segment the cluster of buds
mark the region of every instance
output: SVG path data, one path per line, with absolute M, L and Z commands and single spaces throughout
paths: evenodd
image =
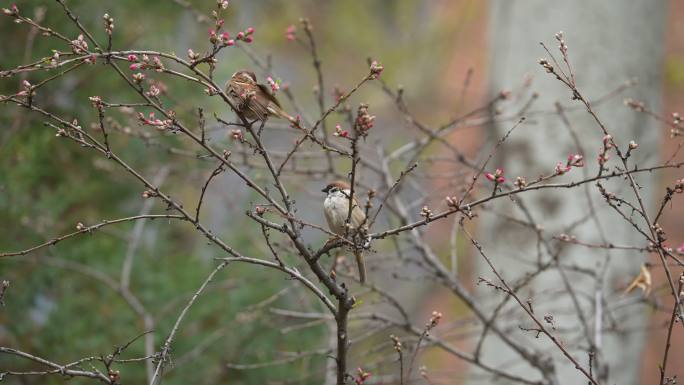
M 61 127 L 57 129 L 55 136 L 58 137 L 67 137 L 68 135 L 68 133 L 66 129 Z
M 220 39 L 221 41 L 224 46 L 231 46 L 235 45 L 235 40 L 230 38 L 230 34 L 227 32 L 223 32 L 222 34 L 221 32 Z
M 160 130 L 164 130 L 173 127 L 173 120 L 169 119 L 164 120 L 156 118 L 154 112 L 149 113 L 148 117 L 145 117 L 143 113 L 139 112 L 138 117 L 139 121 L 144 125 L 148 125 L 153 126 Z
M 199 59 L 201 55 L 200 54 L 195 52 L 191 49 L 188 49 L 187 51 L 187 55 L 189 59 L 193 62 Z
M 559 42 L 559 49 L 563 56 L 567 55 L 568 48 L 563 38 L 563 33 L 564 32 L 560 31 L 555 35 L 556 40 Z
M 421 210 L 420 216 L 421 216 L 427 219 L 430 219 L 432 215 L 432 211 L 427 207 L 429 206 L 423 206 Z
M 145 74 L 141 73 L 136 73 L 132 75 L 131 75 L 133 80 L 136 84 L 140 84 L 144 81 L 145 77 Z
M 60 55 L 59 51 L 55 50 L 53 50 L 53 54 L 50 60 L 50 65 L 54 67 L 56 67 L 59 63 Z
M 680 179 L 675 180 L 674 191 L 675 192 L 680 194 L 684 192 L 684 178 Z
M 629 151 L 637 149 L 639 145 L 638 144 L 638 143 L 633 140 L 632 140 L 628 143 L 628 147 Z
M 209 87 L 204 89 L 204 93 L 208 95 L 208 96 L 212 96 L 216 95 L 220 93 L 219 90 L 216 89 L 212 87 Z
M 286 39 L 289 41 L 294 41 L 296 38 L 296 28 L 293 23 L 286 28 Z
M 33 87 L 31 84 L 28 80 L 23 80 L 21 83 L 21 88 L 19 92 L 18 91 L 17 96 L 24 96 L 26 97 L 35 95 L 35 90 L 34 92 Z
M 255 208 L 254 214 L 260 217 L 262 217 L 266 211 L 266 208 L 263 206 L 257 205 Z
M 544 58 L 540 58 L 538 62 L 546 71 L 548 73 L 553 73 L 554 71 L 554 69 L 553 65 L 550 64 L 547 59 Z
M 280 79 L 276 80 L 275 80 L 270 76 L 266 78 L 267 82 L 271 88 L 272 92 L 275 93 L 280 89 L 280 83 L 281 83 Z
M 635 111 L 640 112 L 644 112 L 645 110 L 645 106 L 643 102 L 634 100 L 632 99 L 624 99 L 624 104 L 629 107 Z
M 558 235 L 557 239 L 564 242 L 576 242 L 576 236 L 572 235 L 568 235 L 564 233 L 562 233 Z
M 109 370 L 108 372 L 108 376 L 111 383 L 114 384 L 119 384 L 120 380 L 121 380 L 120 371 L 118 370 Z
M 142 196 L 143 198 L 148 199 L 148 198 L 157 196 L 157 194 L 155 191 L 151 190 L 145 190 L 144 192 L 143 190 Z
M 562 162 L 558 161 L 555 167 L 555 171 L 556 175 L 562 175 L 571 170 L 571 166 L 567 165 L 568 164 L 564 165 Z
M 12 4 L 10 8 L 3 8 L 2 11 L 4 15 L 11 16 L 16 16 L 20 13 L 16 4 Z
M 231 138 L 234 140 L 241 141 L 241 143 L 244 139 L 244 133 L 239 129 L 234 129 L 232 130 L 231 131 Z
M 673 114 L 672 112 L 673 124 L 676 126 L 680 125 L 682 122 L 682 118 L 679 113 L 675 112 Z
M 104 107 L 104 103 L 101 97 L 99 96 L 92 96 L 88 98 L 91 103 L 91 105 L 99 110 L 103 109 Z
M 503 169 L 498 168 L 493 172 L 495 173 L 486 173 L 485 176 L 488 180 L 493 181 L 496 185 L 501 184 L 505 182 L 504 172 Z
M 78 222 L 76 225 L 76 229 L 79 231 L 83 231 L 86 227 L 82 222 Z
M 656 235 L 657 238 L 660 243 L 664 242 L 667 238 L 666 239 L 666 234 L 662 227 L 657 223 L 652 226 L 653 231 Z
M 555 168 L 555 173 L 558 175 L 562 175 L 570 171 L 574 167 L 578 167 L 580 168 L 584 166 L 584 160 L 582 155 L 578 154 L 569 154 L 565 163 L 558 161 Z
M 371 373 L 367 372 L 365 372 L 361 367 L 357 368 L 357 376 L 354 380 L 356 385 L 360 385 L 364 383 L 371 375 Z
M 93 54 L 84 59 L 84 62 L 87 64 L 92 64 L 90 65 L 96 64 L 97 58 L 97 56 Z
M 245 42 L 245 43 L 249 43 L 253 42 L 253 35 L 255 31 L 256 30 L 252 27 L 248 27 L 245 31 L 238 32 L 236 36 L 236 40 L 241 40 Z
M 433 311 L 431 317 L 425 327 L 428 332 L 439 324 L 443 316 L 442 313 L 437 311 Z
M 608 134 L 603 137 L 602 142 L 603 142 L 603 146 L 597 158 L 599 165 L 603 166 L 610 158 L 610 157 L 607 151 L 613 147 L 612 136 Z
M 335 131 L 332 135 L 344 138 L 348 138 L 349 136 L 349 132 L 346 130 L 344 130 L 342 129 L 340 124 L 339 123 L 335 125 Z
M 375 116 L 370 115 L 367 104 L 361 103 L 357 111 L 357 117 L 355 123 L 355 127 L 358 133 L 362 136 L 366 136 L 368 131 L 374 126 Z
M 380 63 L 376 61 L 372 61 L 370 65 L 370 73 L 369 78 L 371 79 L 375 79 L 379 78 L 379 77 L 384 69 L 384 68 Z
M 161 91 L 157 86 L 153 84 L 153 85 L 150 86 L 149 90 L 145 92 L 145 95 L 149 97 L 157 98 L 160 95 Z
M 546 323 L 550 324 L 553 330 L 557 329 L 556 328 L 554 323 L 554 319 L 553 315 L 549 314 L 545 314 L 543 318 Z
M 671 130 L 671 137 L 675 137 L 681 135 L 681 131 L 680 128 L 682 124 L 682 118 L 679 113 L 675 112 L 672 115 L 673 122 L 673 126 Z
M 103 19 L 105 31 L 108 35 L 112 35 L 114 27 L 114 20 L 109 14 L 105 13 L 103 16 Z
M 218 8 L 226 10 L 229 4 L 229 0 L 217 0 L 217 4 Z
M 158 56 L 154 56 L 151 58 L 147 55 L 143 53 L 141 61 L 136 55 L 129 55 L 128 58 L 129 61 L 134 62 L 128 68 L 133 71 L 143 70 L 151 68 L 158 72 L 163 72 L 164 66 L 161 60 Z
M 525 178 L 524 177 L 518 176 L 515 181 L 514 184 L 518 189 L 521 189 L 527 186 L 527 182 Z
M 458 198 L 455 196 L 446 196 L 445 199 L 446 202 L 448 207 L 453 208 L 458 208 Z
M 299 114 L 294 117 L 290 119 L 290 127 L 293 128 L 297 129 L 301 129 L 301 121 L 302 119 L 300 115 Z
M 71 41 L 70 43 L 73 53 L 78 54 L 82 54 L 87 52 L 88 50 L 88 45 L 84 38 L 83 34 L 79 34 L 77 38 L 77 39 Z
M 390 335 L 390 338 L 393 344 L 393 347 L 396 352 L 401 353 L 402 351 L 402 344 L 400 340 L 397 336 L 393 335 Z

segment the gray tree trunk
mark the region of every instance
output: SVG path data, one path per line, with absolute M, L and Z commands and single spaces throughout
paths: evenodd
M 661 104 L 662 63 L 666 1 L 577 0 L 572 1 L 524 0 L 490 0 L 490 90 L 492 94 L 519 86 L 528 74 L 533 76 L 532 88 L 541 95 L 532 110 L 554 111 L 556 102 L 577 109 L 567 114 L 583 146 L 578 148 L 557 114 L 533 116 L 510 137 L 492 165 L 504 168 L 509 181 L 520 175 L 531 179 L 552 173 L 557 161 L 564 161 L 569 153 L 584 152 L 587 166 L 560 177 L 559 182 L 583 179 L 583 173 L 597 174 L 597 158 L 603 134 L 578 102 L 571 101 L 569 90 L 537 64 L 539 58 L 548 56 L 539 44 L 541 40 L 557 55 L 555 33 L 563 30 L 579 90 L 590 100 L 596 100 L 630 79 L 638 78 L 638 84 L 615 98 L 596 107 L 596 112 L 621 146 L 634 139 L 640 145 L 632 162 L 644 167 L 659 160 L 659 140 L 662 130 L 656 122 L 623 106 L 623 100 L 629 97 L 644 101 L 652 110 L 659 111 Z M 532 280 L 531 289 L 520 292 L 522 299 L 532 298 L 536 315 L 551 314 L 563 342 L 582 365 L 588 367 L 588 350 L 593 344 L 598 349 L 597 359 L 604 369 L 597 377 L 607 384 L 635 384 L 639 382 L 641 354 L 649 308 L 638 304 L 616 309 L 615 304 L 632 302 L 638 294 L 623 296 L 621 291 L 646 259 L 645 253 L 598 250 L 576 247 L 564 247 L 559 260 L 565 265 L 579 266 L 604 275 L 598 283 L 591 277 L 568 270 L 547 272 Z M 590 243 L 608 242 L 645 246 L 646 242 L 606 205 L 594 184 L 589 184 L 586 189 L 544 190 L 519 197 L 535 221 L 543 226 L 545 239 L 556 245 L 551 236 L 567 233 Z M 495 214 L 483 214 L 480 238 L 485 249 L 508 281 L 513 282 L 535 267 L 538 247 L 536 232 L 514 224 Z M 544 357 L 553 360 L 555 382 L 562 384 L 587 384 L 586 378 L 544 337 L 520 330 L 517 326 L 532 327 L 526 317 L 500 317 L 499 326 L 510 326 L 512 337 L 528 346 L 545 352 Z M 483 362 L 512 370 L 523 376 L 539 379 L 539 372 L 521 363 L 522 359 L 491 335 L 483 346 Z M 659 192 L 655 175 L 640 175 L 637 180 L 644 188 L 642 192 L 647 202 Z M 491 209 L 522 219 L 526 218 L 521 209 L 510 201 L 499 200 Z M 619 184 L 605 183 L 608 188 L 631 201 L 634 197 L 625 181 Z M 566 289 L 562 274 L 577 293 L 577 302 L 585 314 L 583 321 Z M 599 221 L 590 220 L 571 230 L 569 226 L 587 215 L 591 206 L 593 202 Z M 479 296 L 489 302 L 502 296 L 489 288 L 478 287 Z M 495 137 L 501 137 L 512 125 L 504 123 L 494 126 Z M 488 267 L 481 263 L 477 270 L 482 277 L 494 278 Z M 615 333 L 616 325 L 626 333 Z

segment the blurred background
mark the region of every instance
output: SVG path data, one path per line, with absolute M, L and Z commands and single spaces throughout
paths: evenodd
M 316 77 L 307 48 L 286 38 L 286 29 L 306 16 L 313 26 L 325 77 L 327 102 L 331 102 L 334 85 L 348 89 L 366 74 L 369 56 L 384 63 L 383 79 L 393 87 L 402 86 L 411 112 L 427 123 L 438 124 L 486 102 L 497 91 L 491 76 L 496 56 L 492 11 L 501 3 L 475 0 L 328 1 L 232 0 L 226 16 L 227 31 L 256 27 L 255 41 L 247 48 L 274 67 L 272 73 L 289 86 L 308 116 L 317 116 Z M 169 330 L 182 306 L 211 269 L 218 250 L 183 226 L 156 219 L 139 226 L 133 223 L 104 229 L 95 235 L 69 240 L 29 256 L 0 259 L 0 279 L 11 281 L 4 307 L 0 307 L 0 343 L 65 363 L 94 354 L 107 354 L 148 328 L 151 314 L 155 330 Z M 159 208 L 141 198 L 142 189 L 121 171 L 98 155 L 58 141 L 40 118 L 8 103 L 0 109 L 0 251 L 21 250 L 75 229 L 77 223 L 89 224 Z M 318 347 L 328 334 L 325 325 L 292 329 L 267 314 L 272 307 L 311 307 L 313 299 L 281 278 L 252 267 L 236 266 L 210 287 L 219 294 L 205 296 L 194 308 L 173 348 L 173 363 L 165 384 L 213 383 L 250 384 L 319 383 L 327 358 L 315 355 L 266 369 L 239 370 L 231 364 L 269 361 L 276 351 L 309 351 Z M 68 1 L 83 23 L 104 40 L 101 15 L 108 12 L 115 20 L 114 48 L 158 49 L 184 56 L 189 47 L 200 53 L 207 47 L 207 27 L 195 11 L 209 13 L 216 1 L 147 1 L 119 0 L 115 2 Z M 172 137 L 146 138 L 132 112 L 121 111 L 115 118 L 122 133 L 113 142 L 121 156 L 181 199 L 197 199 L 196 187 L 215 166 L 192 155 L 177 158 L 186 149 Z M 99 64 L 68 74 L 38 94 L 36 100 L 45 109 L 77 119 L 84 126 L 98 121 L 87 97 L 100 94 L 112 102 L 134 100 L 134 93 L 114 74 Z M 657 89 L 664 114 L 680 110 L 684 100 L 684 2 L 672 1 L 660 5 L 665 9 L 662 37 L 651 44 L 663 46 Z M 231 188 L 239 181 L 225 174 L 209 189 L 204 216 L 215 232 L 247 254 L 262 250 L 253 242 L 257 237 L 242 228 L 245 204 L 254 198 L 244 189 Z M 0 71 L 50 55 L 51 49 L 63 48 L 7 18 L 0 18 Z M 209 98 L 196 86 L 171 79 L 165 85 L 178 116 L 193 121 L 199 99 L 208 117 L 217 114 L 228 120 L 234 116 L 215 98 Z M 378 86 L 363 88 L 354 99 L 369 102 L 383 129 L 370 138 L 392 147 L 406 141 L 391 129 L 406 125 Z M 17 1 L 20 11 L 74 39 L 79 34 L 55 2 Z M 665 339 L 660 326 L 670 316 L 656 312 L 649 320 L 655 331 L 647 337 L 640 365 L 644 383 L 652 383 Z M 120 279 L 122 261 L 136 254 L 129 285 L 143 307 L 131 308 L 104 276 Z M 243 50 L 224 50 L 215 76 L 223 82 L 237 69 L 255 67 Z M 492 134 L 487 128 L 460 130 L 449 138 L 472 156 Z M 434 292 L 412 299 L 423 314 L 437 307 L 452 315 L 462 309 L 452 299 Z M 423 359 L 431 368 L 460 368 L 463 363 L 433 351 Z M 675 206 L 664 218 L 664 228 L 684 229 L 683 211 Z M 0 94 L 15 93 L 29 74 L 0 80 Z M 64 383 L 60 377 L 7 378 L 9 384 Z M 29 370 L 30 364 L 0 354 L 0 369 Z M 126 366 L 127 383 L 144 383 L 145 367 Z M 535 79 L 546 75 L 536 62 L 544 53 L 540 47 L 537 55 L 528 58 L 528 73 Z M 298 197 L 320 199 L 313 187 L 306 183 L 291 186 Z M 129 357 L 145 356 L 144 344 L 136 341 L 128 350 Z M 570 43 L 572 53 L 595 52 L 595 47 Z M 225 130 L 212 131 L 214 143 L 230 142 Z M 662 154 L 672 154 L 678 143 L 662 139 Z M 553 35 L 537 36 L 528 28 L 529 42 L 552 41 Z M 476 267 L 462 257 L 461 275 L 468 276 Z M 671 363 L 684 362 L 684 350 L 674 348 Z M 663 176 L 662 186 L 682 176 L 675 170 Z M 684 234 L 670 231 L 672 245 L 684 243 Z M 443 230 L 432 237 L 438 242 L 448 242 Z M 445 377 L 442 383 L 458 383 L 463 376 Z M 526 81 L 522 76 L 509 82 L 511 88 Z M 156 347 L 164 340 L 163 332 L 155 336 Z M 310 219 L 322 224 L 322 217 L 316 212 Z M 604 85 L 605 94 L 615 88 L 616 83 Z M 603 46 L 599 53 L 619 56 Z M 527 25 L 517 26 L 524 37 Z M 586 26 L 571 25 L 578 32 Z

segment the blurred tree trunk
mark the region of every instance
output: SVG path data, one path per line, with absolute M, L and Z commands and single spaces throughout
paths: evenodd
M 622 105 L 625 98 L 639 99 L 656 112 L 661 106 L 662 61 L 664 52 L 665 1 L 646 2 L 600 1 L 490 0 L 490 93 L 495 94 L 504 89 L 517 89 L 529 73 L 533 79 L 531 89 L 540 95 L 532 110 L 556 111 L 555 102 L 577 109 L 566 113 L 584 148 L 579 148 L 557 114 L 533 116 L 513 133 L 489 168 L 503 167 L 509 181 L 520 175 L 532 180 L 539 175 L 552 173 L 557 161 L 564 161 L 569 153 L 584 153 L 586 166 L 558 178 L 564 183 L 597 172 L 596 156 L 601 145 L 601 131 L 578 102 L 572 102 L 569 90 L 537 64 L 540 57 L 549 57 L 538 42 L 543 41 L 556 56 L 558 49 L 554 34 L 563 30 L 578 88 L 590 100 L 596 100 L 633 78 L 638 78 L 638 83 L 618 96 L 595 107 L 597 114 L 621 146 L 634 139 L 641 145 L 631 163 L 642 167 L 659 160 L 661 128 L 655 121 Z M 628 301 L 620 292 L 646 259 L 645 253 L 610 251 L 566 246 L 559 256 L 560 263 L 586 268 L 602 277 L 599 283 L 591 277 L 567 269 L 547 271 L 533 280 L 531 285 L 520 293 L 521 299 L 532 298 L 536 315 L 551 314 L 565 344 L 584 367 L 588 366 L 588 350 L 597 349 L 595 376 L 612 384 L 637 384 L 645 332 L 633 332 L 645 329 L 651 309 L 637 303 L 617 310 L 605 307 Z M 587 184 L 586 192 L 550 190 L 521 195 L 517 205 L 500 201 L 491 210 L 526 220 L 530 217 L 544 228 L 543 236 L 554 248 L 558 244 L 551 236 L 567 233 L 591 244 L 609 242 L 644 246 L 645 242 L 606 205 L 594 184 Z M 534 268 L 538 260 L 537 231 L 517 225 L 491 213 L 483 215 L 480 237 L 487 253 L 506 278 L 512 282 Z M 529 347 L 544 350 L 553 361 L 554 381 L 560 384 L 587 384 L 586 380 L 546 337 L 520 330 L 517 326 L 530 327 L 531 322 L 523 317 L 499 317 L 499 326 L 510 327 L 512 337 Z M 483 346 L 483 362 L 512 370 L 523 376 L 539 379 L 539 372 L 521 363 L 522 359 L 491 335 Z M 653 175 L 640 175 L 638 179 L 644 198 L 650 202 L 658 186 Z M 480 297 L 490 303 L 502 296 L 485 287 L 478 287 Z M 608 189 L 632 201 L 634 195 L 624 184 L 621 190 L 607 182 Z M 567 228 L 587 215 L 593 206 L 599 215 L 572 229 Z M 494 137 L 499 138 L 512 126 L 509 122 L 494 126 Z M 478 273 L 484 277 L 493 277 L 488 267 L 479 262 Z M 568 284 L 578 293 L 574 300 L 567 292 Z M 582 307 L 585 317 L 578 316 L 577 306 Z M 549 261 L 549 255 L 542 253 L 542 262 Z M 658 375 L 658 368 L 652 368 L 654 377 Z M 621 328 L 615 331 L 615 321 Z M 526 215 L 521 207 L 529 209 Z

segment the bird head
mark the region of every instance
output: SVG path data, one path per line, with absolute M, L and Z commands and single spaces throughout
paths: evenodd
M 329 194 L 332 193 L 339 191 L 349 190 L 351 186 L 347 183 L 343 181 L 335 181 L 330 183 L 321 191 Z
M 237 82 L 251 84 L 255 84 L 257 83 L 256 78 L 256 76 L 254 72 L 245 70 L 239 70 L 232 75 L 231 80 Z

